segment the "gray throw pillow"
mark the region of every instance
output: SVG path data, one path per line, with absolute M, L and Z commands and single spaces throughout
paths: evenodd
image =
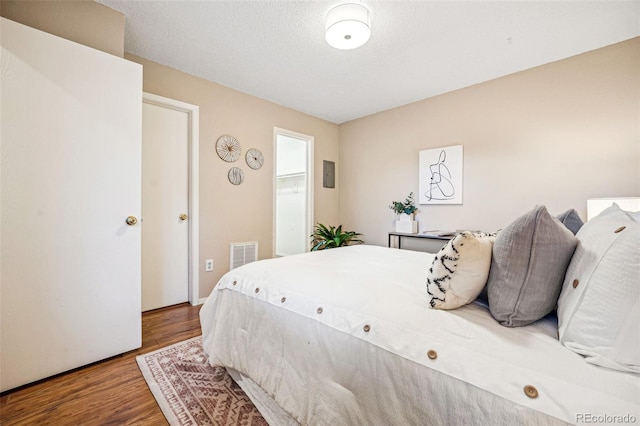
M 575 236 L 580 229 L 584 224 L 578 213 L 575 209 L 571 209 L 556 216 Z
M 520 217 L 498 233 L 493 249 L 491 266 L 487 286 L 488 299 L 490 311 L 494 318 L 505 326 L 511 327 L 527 325 L 543 317 L 555 308 L 562 286 L 566 271 L 577 243 L 576 237 L 560 221 L 549 214 L 545 206 L 536 206 L 532 211 Z

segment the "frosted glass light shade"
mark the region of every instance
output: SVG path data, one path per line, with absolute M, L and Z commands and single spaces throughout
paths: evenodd
M 587 199 L 587 220 L 589 220 L 596 216 L 615 202 L 622 210 L 634 212 L 640 210 L 640 197 L 624 197 L 622 198 L 609 198 Z
M 371 33 L 370 28 L 369 11 L 363 5 L 352 3 L 340 5 L 330 10 L 327 16 L 325 37 L 328 44 L 335 48 L 344 50 L 353 49 L 362 46 L 369 40 Z

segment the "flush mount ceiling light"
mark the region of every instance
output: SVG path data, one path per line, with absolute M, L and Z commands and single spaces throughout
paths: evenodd
M 344 50 L 353 49 L 362 46 L 367 42 L 371 34 L 370 27 L 369 10 L 360 4 L 350 3 L 337 6 L 329 11 L 326 21 L 326 40 L 328 44 L 335 48 Z

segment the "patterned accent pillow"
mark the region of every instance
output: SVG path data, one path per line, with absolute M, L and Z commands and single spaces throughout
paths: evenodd
M 437 309 L 454 309 L 469 303 L 476 299 L 483 289 L 486 283 L 491 263 L 492 246 L 497 234 L 473 233 L 466 231 L 458 234 L 443 247 L 435 256 L 427 275 L 427 291 L 430 297 L 430 307 Z

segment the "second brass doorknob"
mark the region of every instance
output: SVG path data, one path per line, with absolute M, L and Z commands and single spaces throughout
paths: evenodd
M 184 221 L 188 219 L 188 215 L 183 213 L 179 215 L 179 219 L 182 221 Z

